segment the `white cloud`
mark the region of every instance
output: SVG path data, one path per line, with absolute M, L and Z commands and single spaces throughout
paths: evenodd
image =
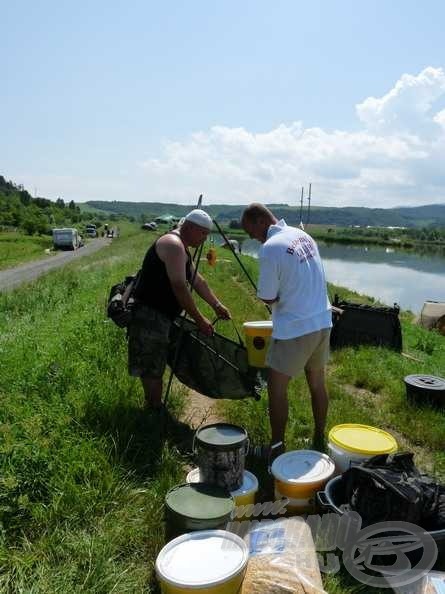
M 264 133 L 253 133 L 243 128 L 212 127 L 209 131 L 194 132 L 186 141 L 165 143 L 161 158 L 149 159 L 141 164 L 150 183 L 152 199 L 161 195 L 165 200 L 188 201 L 195 194 L 203 192 L 209 202 L 244 203 L 254 200 L 272 202 L 296 202 L 301 186 L 311 181 L 314 189 L 314 201 L 324 205 L 371 205 L 386 207 L 403 204 L 418 204 L 432 202 L 445 202 L 444 174 L 445 110 L 434 114 L 433 104 L 445 94 L 445 74 L 442 68 L 428 67 L 417 76 L 404 74 L 391 90 L 381 98 L 370 97 L 355 107 L 363 127 L 360 131 L 325 130 L 318 128 L 304 128 L 301 121 L 288 125 L 282 124 L 275 129 Z
M 151 188 L 150 199 L 160 196 L 169 201 L 189 201 L 195 194 L 203 192 L 208 202 L 243 203 L 254 201 L 297 203 L 301 186 L 312 181 L 315 203 L 326 205 L 372 205 L 384 207 L 439 202 L 445 202 L 444 172 L 445 158 L 445 110 L 434 113 L 434 103 L 445 95 L 445 74 L 442 68 L 427 67 L 416 76 L 404 74 L 391 90 L 381 98 L 369 97 L 355 107 L 363 128 L 358 131 L 336 130 L 330 131 L 319 128 L 304 128 L 303 122 L 296 122 L 262 133 L 253 133 L 243 128 L 212 127 L 209 131 L 196 132 L 183 142 L 167 142 L 163 148 L 161 157 L 146 160 L 142 165 Z
M 380 97 L 369 97 L 354 107 L 362 127 L 356 130 L 328 130 L 317 127 L 307 128 L 299 120 L 262 133 L 255 133 L 245 129 L 216 125 L 208 130 L 197 131 L 182 141 L 173 140 L 165 143 L 154 158 L 143 160 L 135 166 L 136 171 L 112 175 L 105 179 L 93 176 L 68 180 L 66 193 L 60 178 L 49 180 L 29 180 L 29 187 L 51 188 L 45 195 L 61 195 L 86 199 L 105 197 L 120 200 L 178 202 L 192 204 L 202 192 L 207 203 L 222 203 L 243 204 L 254 201 L 298 203 L 302 185 L 312 182 L 314 203 L 321 205 L 360 205 L 385 207 L 445 202 L 445 69 L 430 66 L 417 75 L 404 74 L 387 93 Z M 28 179 L 18 176 L 26 185 Z
M 430 126 L 432 121 L 430 112 L 435 101 L 445 93 L 445 74 L 442 68 L 427 67 L 417 76 L 404 74 L 390 91 L 381 98 L 369 97 L 362 103 L 356 106 L 358 117 L 368 128 L 380 131 L 386 134 L 391 131 L 405 132 L 412 129 L 417 134 L 421 128 Z

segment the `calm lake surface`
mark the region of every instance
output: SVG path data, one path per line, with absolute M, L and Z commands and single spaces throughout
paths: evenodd
M 399 304 L 402 309 L 408 309 L 418 314 L 425 300 L 431 300 L 445 302 L 445 249 L 423 248 L 421 252 L 380 246 L 366 246 L 335 244 L 327 244 L 318 242 L 328 281 L 371 296 L 388 305 Z M 254 240 L 245 240 L 242 245 L 242 253 L 256 258 L 260 244 Z

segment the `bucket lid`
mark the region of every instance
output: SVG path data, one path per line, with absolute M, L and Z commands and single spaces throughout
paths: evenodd
M 420 388 L 426 390 L 430 390 L 445 391 L 445 379 L 436 376 L 416 374 L 417 375 L 409 375 L 404 378 L 405 384 L 413 387 Z
M 204 426 L 198 429 L 195 434 L 196 440 L 210 449 L 225 450 L 229 450 L 242 445 L 247 439 L 247 433 L 244 428 L 228 423 L 215 423 Z
M 332 428 L 329 433 L 329 441 L 347 451 L 364 454 L 374 455 L 382 453 L 390 453 L 398 450 L 398 446 L 394 437 L 386 431 L 370 426 L 358 424 L 342 424 Z
M 259 485 L 257 477 L 253 473 L 249 471 L 245 470 L 243 476 L 243 481 L 241 486 L 236 490 L 230 491 L 230 494 L 234 497 L 245 495 L 249 493 L 258 491 Z M 195 468 L 190 471 L 187 475 L 186 480 L 187 483 L 197 483 L 201 481 L 200 474 L 200 468 Z
M 242 571 L 247 564 L 248 556 L 248 547 L 238 535 L 227 531 L 219 530 L 207 530 L 185 534 L 174 539 L 162 548 L 157 558 L 155 566 L 158 578 L 174 586 L 193 589 L 202 588 L 209 588 L 225 582 Z
M 243 325 L 244 328 L 268 328 L 272 329 L 273 327 L 273 323 L 270 319 L 265 321 L 256 321 L 244 322 Z
M 335 464 L 326 454 L 310 450 L 298 450 L 284 453 L 276 458 L 273 463 L 271 471 L 274 477 L 278 480 L 287 483 L 302 485 L 314 483 L 326 480 L 331 477 L 335 469 Z
M 197 519 L 213 519 L 222 518 L 231 514 L 234 508 L 234 500 L 228 491 L 222 487 L 210 485 L 203 483 L 186 483 L 174 487 L 167 492 L 165 499 L 165 503 L 168 509 L 183 517 Z

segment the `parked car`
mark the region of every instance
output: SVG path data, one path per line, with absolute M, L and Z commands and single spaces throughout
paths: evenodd
M 152 222 L 148 223 L 144 223 L 141 228 L 147 230 L 155 230 L 157 229 L 157 225 L 155 222 Z

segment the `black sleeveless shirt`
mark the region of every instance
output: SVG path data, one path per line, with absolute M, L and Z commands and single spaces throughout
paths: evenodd
M 135 292 L 135 297 L 141 304 L 146 305 L 161 312 L 172 320 L 181 313 L 182 309 L 173 292 L 167 273 L 165 265 L 159 257 L 156 251 L 157 239 L 147 251 L 142 266 L 140 275 Z M 186 278 L 190 283 L 191 279 L 191 257 L 187 248 L 185 248 L 187 256 L 186 271 Z

